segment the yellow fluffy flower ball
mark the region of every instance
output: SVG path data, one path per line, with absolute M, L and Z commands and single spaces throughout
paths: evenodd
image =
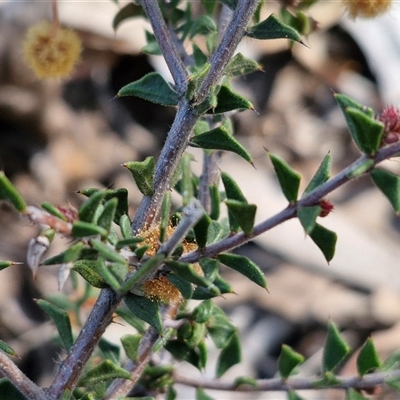
M 54 27 L 50 22 L 44 21 L 31 27 L 26 34 L 23 46 L 24 56 L 27 64 L 35 73 L 37 77 L 41 79 L 48 78 L 61 78 L 67 76 L 73 69 L 80 55 L 82 47 L 81 42 L 77 34 L 72 30 Z
M 355 18 L 373 18 L 384 13 L 388 11 L 392 4 L 392 0 L 341 0 L 348 13 L 350 17 Z

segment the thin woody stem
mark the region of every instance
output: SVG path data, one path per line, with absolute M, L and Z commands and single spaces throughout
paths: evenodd
M 284 380 L 279 378 L 260 380 L 255 381 L 255 385 L 238 385 L 234 382 L 223 382 L 219 380 L 211 380 L 203 378 L 196 378 L 185 376 L 176 372 L 173 377 L 175 382 L 189 386 L 208 389 L 241 392 L 281 391 L 315 389 L 320 382 L 320 379 L 310 378 L 291 378 Z M 395 371 L 383 372 L 368 374 L 361 377 L 357 376 L 353 377 L 345 377 L 337 376 L 338 383 L 335 383 L 334 388 L 346 390 L 352 388 L 360 390 L 365 390 L 372 389 L 384 383 L 387 378 L 400 378 L 400 369 Z M 332 385 L 327 384 L 326 388 L 332 388 Z M 318 388 L 325 388 L 324 386 L 318 386 Z
M 159 6 L 157 0 L 142 0 L 141 4 L 150 22 L 155 36 L 160 47 L 161 51 L 177 87 L 178 93 L 183 94 L 187 85 L 188 72 L 185 65 L 181 59 L 178 51 L 171 37 L 170 33 L 163 17 Z
M 25 397 L 31 400 L 41 400 L 46 399 L 46 395 L 44 390 L 40 388 L 33 382 L 11 361 L 6 354 L 0 351 L 0 375 L 7 378 Z
M 290 219 L 296 217 L 298 208 L 300 207 L 316 205 L 321 199 L 339 187 L 350 181 L 368 173 L 378 164 L 382 161 L 399 155 L 400 151 L 400 142 L 380 149 L 375 155 L 371 166 L 369 163 L 371 158 L 365 155 L 361 157 L 330 180 L 319 186 L 295 203 L 290 205 L 270 218 L 254 226 L 253 231 L 249 236 L 241 232 L 212 244 L 203 249 L 199 249 L 182 256 L 179 261 L 193 263 L 204 257 L 214 257 L 225 251 L 231 250 L 246 243 L 265 232 Z M 359 173 L 360 169 L 363 173 Z

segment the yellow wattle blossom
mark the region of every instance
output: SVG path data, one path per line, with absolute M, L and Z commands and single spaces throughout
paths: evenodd
M 82 47 L 81 42 L 78 35 L 72 30 L 54 27 L 49 21 L 44 21 L 32 26 L 27 32 L 23 44 L 23 51 L 25 60 L 27 64 L 35 73 L 37 77 L 41 79 L 48 78 L 61 78 L 66 76 L 71 73 L 80 55 Z
M 145 296 L 153 300 L 159 301 L 166 304 L 179 304 L 183 302 L 183 297 L 179 290 L 164 276 L 161 276 L 144 282 L 142 289 Z M 145 252 L 149 256 L 154 256 L 157 252 L 160 246 L 159 240 L 160 234 L 160 227 L 157 226 L 148 230 L 139 232 L 139 236 L 143 237 L 144 241 L 139 244 L 139 246 L 150 245 L 149 249 Z M 183 253 L 186 253 L 196 249 L 197 245 L 194 243 L 182 241 Z M 168 226 L 165 236 L 165 240 L 171 237 L 175 229 L 173 226 Z M 194 264 L 194 268 L 197 274 L 203 276 L 203 271 L 199 264 Z
M 388 11 L 392 4 L 392 0 L 342 0 L 342 5 L 346 8 L 347 12 L 351 18 L 373 18 L 384 13 Z

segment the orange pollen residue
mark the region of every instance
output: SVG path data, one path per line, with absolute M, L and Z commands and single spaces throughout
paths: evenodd
M 164 276 L 161 276 L 144 282 L 142 289 L 145 296 L 153 300 L 156 300 L 168 304 L 178 304 L 183 302 L 183 298 L 179 290 Z M 146 251 L 146 255 L 150 256 L 154 256 L 157 252 L 160 246 L 159 236 L 160 238 L 160 226 L 155 227 L 145 231 L 139 232 L 138 236 L 144 237 L 144 241 L 139 244 L 141 246 L 146 245 L 150 245 L 149 249 Z M 183 252 L 186 253 L 195 250 L 197 247 L 196 243 L 184 241 L 182 242 Z M 169 239 L 176 228 L 172 226 L 168 226 L 165 236 L 165 240 Z M 199 264 L 194 264 L 194 269 L 199 275 L 203 276 L 204 274 Z
M 389 10 L 392 4 L 392 0 L 342 0 L 342 3 L 351 18 L 373 18 L 386 12 Z
M 170 304 L 178 304 L 183 302 L 183 298 L 180 292 L 166 277 L 162 276 L 162 277 L 157 278 L 147 281 L 143 285 L 143 290 L 146 296 L 151 299 L 159 301 L 163 303 Z

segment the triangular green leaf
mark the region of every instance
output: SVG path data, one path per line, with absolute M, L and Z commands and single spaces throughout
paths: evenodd
M 233 269 L 245 276 L 249 279 L 254 282 L 265 289 L 267 285 L 265 277 L 263 273 L 259 267 L 248 258 L 244 256 L 233 254 L 220 254 L 217 258 L 220 262 Z
M 196 323 L 204 323 L 208 321 L 212 314 L 213 304 L 211 300 L 206 300 L 202 302 L 193 310 L 192 315 L 192 317 Z
M 17 211 L 24 213 L 26 210 L 27 206 L 24 200 L 20 194 L 14 186 L 5 175 L 3 171 L 0 171 L 0 200 L 5 200 L 10 202 L 14 206 Z
M 112 25 L 112 26 L 115 32 L 119 26 L 124 20 L 142 15 L 143 10 L 142 7 L 131 2 L 124 6 L 118 11 L 113 20 Z
M 79 211 L 79 217 L 80 221 L 91 223 L 92 222 L 96 222 L 95 217 L 98 212 L 98 209 L 102 203 L 105 196 L 105 190 L 97 190 L 91 194 L 89 198 L 80 206 Z
M 201 300 L 210 299 L 216 297 L 215 293 L 208 288 L 206 288 L 198 286 L 199 287 L 196 287 L 191 298 L 195 300 Z M 221 278 L 219 274 L 218 274 L 215 279 L 213 283 L 218 289 L 221 295 L 229 293 L 234 293 L 234 291 L 232 287 L 228 282 Z
M 268 153 L 273 165 L 280 185 L 283 193 L 287 200 L 292 203 L 296 201 L 297 199 L 299 187 L 300 185 L 301 175 L 293 170 L 286 162 L 279 157 L 271 153 Z
M 205 149 L 222 150 L 234 152 L 243 158 L 250 163 L 253 162 L 252 158 L 245 148 L 231 135 L 228 132 L 223 126 L 221 126 L 212 130 L 193 137 L 190 142 L 190 146 L 199 147 Z
M 358 148 L 364 153 L 368 155 L 373 155 L 380 147 L 383 134 L 383 130 L 384 126 L 382 122 L 380 122 L 368 116 L 362 111 L 355 108 L 348 107 L 344 111 L 345 118 L 351 135 Z
M 118 199 L 116 198 L 112 198 L 105 203 L 104 206 L 103 212 L 101 213 L 97 222 L 100 227 L 104 228 L 108 232 L 110 232 L 112 224 L 115 218 L 116 211 L 118 206 Z
M 313 230 L 310 234 L 310 237 L 319 248 L 322 252 L 324 256 L 328 263 L 331 261 L 334 255 L 337 239 L 336 233 L 316 223 Z
M 362 112 L 367 116 L 373 118 L 374 116 L 374 111 L 372 108 L 364 106 L 358 103 L 346 95 L 335 93 L 334 96 L 343 113 L 344 113 L 347 108 L 353 108 L 357 109 Z
M 116 314 L 130 325 L 136 329 L 139 333 L 144 333 L 146 330 L 146 325 L 143 320 L 140 319 L 133 314 L 127 307 L 123 306 L 121 307 L 120 307 L 116 310 Z
M 222 350 L 218 358 L 216 370 L 216 376 L 219 378 L 230 368 L 241 361 L 241 353 L 240 340 L 237 331 L 231 336 L 229 341 L 226 346 Z
M 387 198 L 391 204 L 396 214 L 400 214 L 400 177 L 388 171 L 381 169 L 377 168 L 371 171 L 370 175 L 373 182 L 378 188 Z
M 247 32 L 247 36 L 257 39 L 290 39 L 301 43 L 301 35 L 294 29 L 278 20 L 278 19 L 275 15 L 271 14 L 267 19 L 251 27 Z
M 292 372 L 298 365 L 304 361 L 304 356 L 296 352 L 289 346 L 284 344 L 281 351 L 278 361 L 278 367 L 280 375 L 284 379 L 288 378 Z
M 145 297 L 135 295 L 129 292 L 124 298 L 125 303 L 131 312 L 136 316 L 144 321 L 149 323 L 161 336 L 163 332 L 162 321 L 158 303 L 149 299 Z
M 70 320 L 67 312 L 54 305 L 49 302 L 42 299 L 37 300 L 37 304 L 48 314 L 55 324 L 61 339 L 64 348 L 69 352 L 73 344 L 73 340 L 72 331 Z
M 235 333 L 236 329 L 229 320 L 225 313 L 218 307 L 214 305 L 211 315 L 206 324 L 209 333 L 213 341 L 217 348 L 221 349 L 225 348 L 228 343 L 230 339 Z
M 83 375 L 78 382 L 78 386 L 87 386 L 91 387 L 103 382 L 118 378 L 131 379 L 130 372 L 116 365 L 112 362 L 110 360 L 106 360 L 99 364 L 95 367 Z
M 193 294 L 193 286 L 191 283 L 175 274 L 169 274 L 167 277 L 168 281 L 174 285 L 180 292 L 185 299 L 191 299 Z
M 125 86 L 119 90 L 117 97 L 134 96 L 147 100 L 154 103 L 166 106 L 176 106 L 179 100 L 178 95 L 158 72 L 152 72 L 147 74 L 142 78 Z
M 341 336 L 335 324 L 331 320 L 328 324 L 328 329 L 326 341 L 324 346 L 322 366 L 324 374 L 326 372 L 332 371 L 348 354 L 350 350 L 347 344 Z
M 230 87 L 224 84 L 221 87 L 217 95 L 217 105 L 215 108 L 211 108 L 207 113 L 216 114 L 223 114 L 223 113 L 235 110 L 254 110 L 253 104 L 248 100 L 242 96 L 232 91 Z
M 107 236 L 107 231 L 103 228 L 93 223 L 86 222 L 82 221 L 75 221 L 72 226 L 71 235 L 75 238 L 81 238 L 89 236 L 95 236 L 99 235 L 103 237 Z
M 210 217 L 208 215 L 204 214 L 197 224 L 194 226 L 194 230 L 196 241 L 197 244 L 199 248 L 203 248 L 206 246 L 207 242 L 208 235 L 208 231 L 210 224 L 212 221 Z
M 197 368 L 201 369 L 199 354 L 197 353 L 195 349 L 190 348 L 184 341 L 176 340 L 170 340 L 164 346 L 166 350 L 170 352 L 173 356 L 179 360 L 183 360 L 188 362 Z
M 247 74 L 261 69 L 261 67 L 255 60 L 248 58 L 244 57 L 242 53 L 239 52 L 230 60 L 223 73 L 228 76 L 238 76 Z
M 360 351 L 357 358 L 357 370 L 360 376 L 362 377 L 368 372 L 376 368 L 379 368 L 381 364 L 373 342 L 371 338 L 368 338 L 363 346 Z
M 330 174 L 332 162 L 331 154 L 327 154 L 324 158 L 319 167 L 317 171 L 307 186 L 304 192 L 303 197 L 306 193 L 307 194 L 316 188 L 324 183 L 330 178 Z
M 202 15 L 196 20 L 191 24 L 190 34 L 190 38 L 192 38 L 197 35 L 207 35 L 211 33 L 216 31 L 217 29 L 214 19 L 207 15 Z
M 289 390 L 287 394 L 287 400 L 303 400 L 303 398 L 298 395 L 295 391 L 291 390 Z
M 236 200 L 229 200 L 228 198 L 225 202 L 229 210 L 233 215 L 243 231 L 246 235 L 250 235 L 252 233 L 254 225 L 257 206 L 253 204 L 244 203 Z
M 154 157 L 150 156 L 141 162 L 133 161 L 124 163 L 123 166 L 127 168 L 131 173 L 141 193 L 146 196 L 152 196 L 154 192 L 153 186 L 154 178 L 155 162 Z
M 137 361 L 138 357 L 139 344 L 142 337 L 142 335 L 136 334 L 138 335 L 134 335 L 129 334 L 122 336 L 120 339 L 126 354 L 128 358 L 134 361 Z
M 310 207 L 300 207 L 297 211 L 297 216 L 299 219 L 304 229 L 306 234 L 310 234 L 313 230 L 315 226 L 316 220 L 316 219 L 320 214 L 321 210 L 321 206 L 312 206 Z

